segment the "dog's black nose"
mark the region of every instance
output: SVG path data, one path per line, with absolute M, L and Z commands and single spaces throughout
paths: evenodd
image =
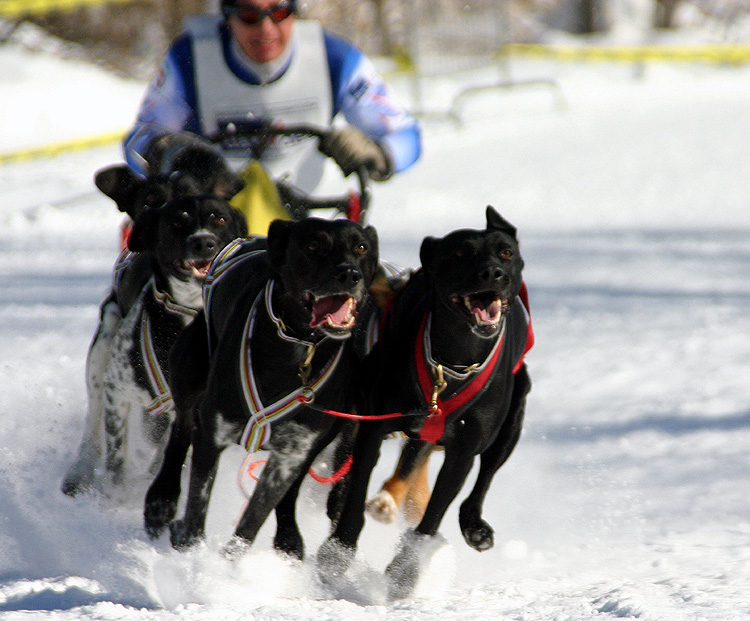
M 216 252 L 218 240 L 217 240 L 216 236 L 210 233 L 200 233 L 191 236 L 187 241 L 188 249 L 190 253 L 200 257 L 210 256 Z
M 339 267 L 339 269 L 336 278 L 342 285 L 346 286 L 357 285 L 363 277 L 362 272 L 355 265 L 344 265 Z
M 494 265 L 486 265 L 480 268 L 479 276 L 482 281 L 486 283 L 490 283 L 495 282 L 501 280 L 505 276 L 505 272 L 500 266 Z

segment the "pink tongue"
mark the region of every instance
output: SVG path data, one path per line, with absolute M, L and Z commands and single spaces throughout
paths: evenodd
M 331 321 L 334 325 L 344 325 L 348 323 L 350 316 L 350 310 L 349 297 L 342 295 L 340 296 L 330 296 L 316 300 L 313 306 L 313 315 L 310 326 L 315 327 L 326 322 L 327 319 L 330 315 Z
M 211 261 L 193 261 L 191 265 L 195 274 L 199 276 L 205 277 L 207 274 L 211 264 Z
M 473 302 L 472 311 L 479 323 L 497 323 L 501 314 L 501 305 L 496 299 L 485 307 L 481 307 L 477 302 Z

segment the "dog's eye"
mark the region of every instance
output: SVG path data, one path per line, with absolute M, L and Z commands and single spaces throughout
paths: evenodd
M 226 218 L 224 216 L 213 214 L 211 214 L 211 218 L 214 222 L 215 224 L 219 226 L 223 226 L 227 224 Z
M 313 240 L 309 242 L 308 242 L 306 247 L 308 252 L 312 253 L 316 253 L 320 251 L 321 247 L 321 245 L 318 241 L 314 240 Z
M 500 251 L 500 256 L 505 259 L 509 259 L 513 258 L 514 254 L 512 250 L 510 249 L 504 249 Z
M 356 253 L 361 255 L 366 253 L 368 249 L 366 245 L 362 244 L 360 244 L 355 247 L 355 251 Z

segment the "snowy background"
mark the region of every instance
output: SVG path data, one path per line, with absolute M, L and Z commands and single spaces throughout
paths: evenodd
M 630 65 L 514 61 L 514 76 L 554 79 L 560 88 L 518 88 L 472 98 L 462 107 L 463 126 L 435 118 L 425 122 L 425 156 L 410 172 L 376 188 L 371 221 L 379 230 L 384 258 L 416 266 L 420 239 L 462 227 L 483 227 L 484 206 L 490 203 L 519 228 L 538 344 L 527 357 L 533 381 L 523 441 L 497 476 L 486 503 L 485 517 L 496 529 L 496 548 L 481 555 L 465 546 L 457 527 L 457 502 L 440 528 L 448 543 L 434 558 L 411 600 L 388 604 L 380 598 L 379 575 L 393 554 L 403 524 L 384 526 L 367 521 L 358 558 L 358 592 L 339 600 L 316 583 L 312 563 L 291 563 L 273 554 L 267 525 L 250 554 L 233 564 L 218 555 L 241 512 L 244 498 L 237 474 L 244 455 L 227 450 L 209 517 L 208 544 L 184 554 L 172 551 L 164 540 L 152 544 L 142 531 L 140 501 L 116 504 L 94 496 L 70 500 L 58 487 L 79 443 L 85 409 L 84 362 L 116 253 L 120 213 L 92 185 L 95 169 L 122 160 L 117 145 L 0 165 L 0 619 L 205 619 L 294 620 L 446 619 L 551 621 L 626 618 L 672 621 L 750 619 L 750 156 L 750 67 L 653 64 L 639 70 Z M 145 84 L 120 81 L 97 69 L 11 43 L 0 48 L 0 151 L 125 129 L 131 123 Z M 326 489 L 311 480 L 303 488 L 300 517 L 310 557 L 328 533 L 322 510 Z M 372 481 L 377 487 L 393 467 L 399 444 L 389 442 Z M 432 84 L 434 102 L 454 85 Z

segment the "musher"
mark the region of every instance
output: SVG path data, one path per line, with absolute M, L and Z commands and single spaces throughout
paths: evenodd
M 297 0 L 221 0 L 221 16 L 204 15 L 188 18 L 185 31 L 173 42 L 143 100 L 135 126 L 125 140 L 126 161 L 136 173 L 170 173 L 173 160 L 187 149 L 218 149 L 203 139 L 228 125 L 255 120 L 284 124 L 307 123 L 329 128 L 338 114 L 348 123 L 335 124 L 329 138 L 319 147 L 315 138 L 295 140 L 277 138 L 260 159 L 263 167 L 273 179 L 284 177 L 303 192 L 312 193 L 321 180 L 325 155 L 334 159 L 346 176 L 364 164 L 372 180 L 383 181 L 413 165 L 421 153 L 421 134 L 418 122 L 396 100 L 391 90 L 375 70 L 370 60 L 354 45 L 324 30 L 317 21 L 297 19 Z M 248 149 L 225 149 L 221 153 L 232 169 L 240 171 L 251 156 Z M 249 221 L 250 232 L 265 234 L 266 220 L 257 225 Z M 283 214 L 267 214 L 270 220 Z

